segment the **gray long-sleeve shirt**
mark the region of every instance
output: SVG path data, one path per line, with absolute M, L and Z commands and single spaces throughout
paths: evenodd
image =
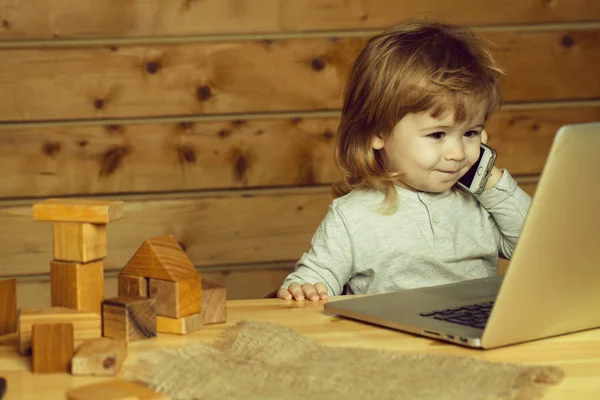
M 356 190 L 333 201 L 326 215 L 313 236 L 309 250 L 302 255 L 294 270 L 283 282 L 284 288 L 293 283 L 326 283 L 330 295 L 339 295 L 347 282 L 353 294 L 378 293 L 450 283 L 462 280 L 496 275 L 499 255 L 510 260 L 532 199 L 521 189 L 508 171 L 504 170 L 501 179 L 495 186 L 476 197 L 461 190 L 451 190 L 438 194 L 418 192 L 398 187 L 399 208 L 393 215 L 384 215 L 378 211 L 384 194 L 374 190 Z

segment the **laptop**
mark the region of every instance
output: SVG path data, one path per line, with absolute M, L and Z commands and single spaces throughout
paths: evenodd
M 364 296 L 325 303 L 323 310 L 327 313 L 474 348 L 490 349 L 600 327 L 600 122 L 564 125 L 556 133 L 520 236 L 506 274 L 437 286 Z

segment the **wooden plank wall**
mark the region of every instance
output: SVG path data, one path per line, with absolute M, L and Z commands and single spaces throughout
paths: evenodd
M 477 0 L 208 0 L 198 1 L 142 0 L 97 2 L 90 0 L 0 0 L 0 273 L 0 277 L 17 277 L 20 283 L 19 304 L 31 306 L 47 300 L 52 238 L 49 224 L 32 221 L 32 204 L 45 197 L 68 196 L 117 199 L 126 201 L 126 217 L 108 226 L 107 294 L 114 292 L 114 276 L 145 239 L 164 234 L 173 234 L 202 273 L 228 285 L 230 299 L 259 297 L 276 288 L 304 250 L 331 200 L 329 185 L 339 177 L 332 162 L 332 141 L 338 122 L 342 88 L 353 60 L 365 40 L 388 26 L 407 17 L 439 18 L 472 26 L 478 35 L 494 42 L 493 53 L 508 72 L 502 83 L 507 105 L 489 122 L 490 144 L 499 150 L 498 164 L 509 169 L 532 195 L 556 130 L 561 124 L 600 120 L 600 1 L 500 0 L 488 3 Z

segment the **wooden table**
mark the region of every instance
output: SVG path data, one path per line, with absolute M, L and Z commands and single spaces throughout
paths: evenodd
M 600 399 L 600 329 L 593 330 L 492 350 L 473 350 L 358 322 L 338 318 L 323 314 L 323 303 L 299 303 L 274 299 L 228 301 L 228 324 L 207 326 L 200 331 L 188 336 L 160 334 L 156 338 L 130 343 L 128 363 L 132 362 L 140 352 L 151 350 L 160 346 L 173 348 L 200 341 L 212 341 L 218 336 L 223 328 L 242 320 L 257 320 L 274 322 L 291 328 L 321 343 L 329 345 L 387 349 L 402 352 L 411 352 L 469 356 L 485 359 L 490 361 L 553 365 L 563 367 L 567 375 L 563 382 L 547 392 L 547 400 L 566 399 Z M 0 375 L 7 379 L 8 391 L 4 400 L 43 400 L 64 399 L 66 389 L 111 378 L 83 377 L 74 377 L 68 374 L 33 375 L 30 371 L 30 359 L 19 355 L 16 349 L 16 334 L 0 338 Z M 335 301 L 340 298 L 333 298 L 328 301 Z

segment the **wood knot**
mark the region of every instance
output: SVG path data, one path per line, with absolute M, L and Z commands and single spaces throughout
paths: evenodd
M 154 74 L 158 72 L 162 67 L 163 66 L 159 63 L 161 62 L 153 61 L 151 61 L 146 63 L 145 68 L 146 72 L 150 74 Z
M 101 163 L 100 176 L 108 176 L 114 173 L 122 164 L 124 157 L 129 154 L 129 150 L 122 146 L 114 146 L 105 151 L 101 158 L 100 163 Z
M 299 205 L 296 209 L 300 212 L 304 210 L 304 206 L 303 205 Z
M 217 133 L 218 136 L 222 139 L 224 139 L 230 136 L 233 133 L 229 130 L 225 129 L 220 129 Z
M 561 42 L 562 46 L 566 48 L 571 48 L 575 43 L 574 38 L 570 35 L 567 34 L 562 37 Z
M 118 51 L 118 47 L 113 45 L 108 48 L 113 52 L 114 52 Z
M 43 144 L 43 153 L 50 157 L 52 157 L 60 152 L 61 148 L 61 144 L 58 142 L 48 142 Z
M 553 7 L 555 3 L 555 0 L 542 0 L 542 5 L 548 7 Z
M 290 119 L 290 123 L 292 126 L 296 126 L 300 124 L 302 122 L 302 118 L 298 117 Z
M 197 88 L 196 92 L 197 98 L 201 101 L 205 101 L 209 100 L 212 96 L 212 92 L 210 87 L 206 85 L 202 85 Z
M 4 19 L 2 21 L 2 27 L 5 29 L 10 29 L 10 24 L 8 20 Z
M 322 58 L 318 57 L 317 57 L 313 59 L 311 63 L 311 66 L 314 71 L 321 71 L 325 68 L 326 64 L 324 60 Z
M 540 130 L 540 125 L 536 123 L 533 123 L 531 126 L 532 131 L 536 132 Z
M 362 15 L 360 19 L 364 22 L 365 21 L 369 18 L 369 15 L 367 14 L 363 14 L 365 15 Z
M 100 109 L 104 108 L 105 104 L 105 102 L 104 100 L 100 98 L 96 98 L 94 101 L 94 108 L 99 109 Z
M 78 142 L 78 145 L 81 147 L 86 147 L 89 143 L 89 141 L 87 140 L 82 140 Z
M 335 136 L 334 132 L 330 129 L 326 129 L 323 135 L 326 140 L 327 141 L 331 141 L 334 137 Z
M 253 133 L 257 136 L 259 136 L 263 134 L 264 132 L 264 130 L 260 129 L 256 131 Z
M 185 131 L 193 129 L 195 125 L 195 123 L 191 122 L 179 122 L 177 126 L 178 129 L 181 130 Z
M 106 132 L 109 134 L 122 134 L 124 133 L 124 129 L 122 125 L 116 124 L 109 124 L 111 125 L 107 125 L 104 127 Z
M 196 153 L 194 149 L 188 145 L 180 145 L 177 149 L 178 154 L 179 162 L 183 165 L 187 163 L 192 164 L 196 162 L 197 156 L 196 158 Z
M 187 251 L 187 246 L 184 242 L 180 241 L 178 241 L 178 243 L 184 253 L 185 252 Z
M 115 365 L 116 363 L 116 359 L 113 357 L 107 357 L 103 362 L 103 367 L 104 369 L 108 369 Z
M 241 119 L 237 119 L 235 120 L 234 120 L 230 123 L 236 128 L 238 128 L 246 124 L 248 122 L 245 120 Z

